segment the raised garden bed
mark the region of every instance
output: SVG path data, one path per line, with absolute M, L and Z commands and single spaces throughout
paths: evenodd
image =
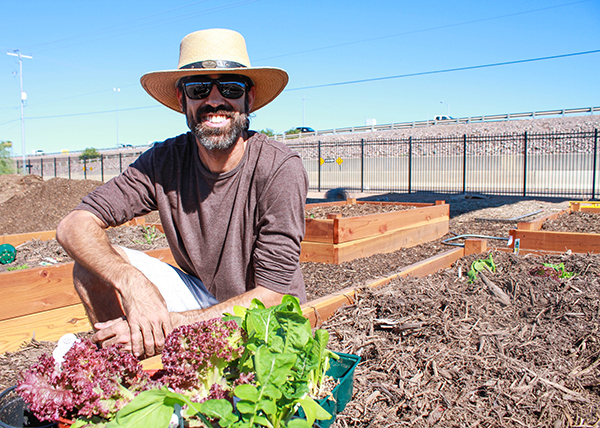
M 302 246 L 300 260 L 335 264 L 378 253 L 392 252 L 404 247 L 410 247 L 435 240 L 448 233 L 449 206 L 440 200 L 436 204 L 383 202 L 368 202 L 349 199 L 345 201 L 306 205 L 306 209 L 317 208 L 326 208 L 330 210 L 328 218 L 306 218 L 306 231 Z M 370 214 L 361 216 L 343 217 L 339 211 L 347 205 L 359 205 L 361 204 L 377 206 L 396 206 L 404 209 L 376 214 Z
M 582 208 L 582 204 L 571 202 L 569 209 L 543 217 L 531 222 L 519 222 L 516 230 L 510 230 L 509 248 L 528 251 L 555 252 L 600 253 L 600 211 L 595 208 L 586 209 Z

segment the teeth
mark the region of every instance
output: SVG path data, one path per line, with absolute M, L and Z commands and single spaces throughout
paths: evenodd
M 226 116 L 220 115 L 211 115 L 207 117 L 207 120 L 211 123 L 219 123 L 224 122 L 227 118 Z

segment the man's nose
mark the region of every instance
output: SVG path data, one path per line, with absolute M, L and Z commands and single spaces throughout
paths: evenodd
M 224 103 L 225 99 L 221 94 L 216 84 L 213 84 L 211 91 L 206 99 L 205 103 L 214 107 L 225 104 Z

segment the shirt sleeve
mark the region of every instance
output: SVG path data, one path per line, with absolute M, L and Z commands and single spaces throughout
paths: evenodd
M 153 185 L 149 166 L 152 162 L 152 149 L 144 153 L 120 175 L 110 180 L 84 197 L 79 205 L 74 209 L 86 210 L 100 218 L 106 225 L 114 227 L 122 224 L 138 216 L 144 215 L 157 209 L 155 189 Z
M 268 182 L 259 200 L 259 214 L 257 239 L 253 255 L 253 259 L 255 274 L 255 285 L 264 287 L 280 293 L 301 296 L 301 300 L 305 300 L 305 289 L 299 263 L 301 244 L 305 231 L 305 219 L 304 214 L 308 185 L 308 177 L 301 160 L 297 155 L 292 155 L 284 161 Z

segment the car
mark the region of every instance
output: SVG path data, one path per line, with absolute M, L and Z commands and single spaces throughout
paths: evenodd
M 435 120 L 438 121 L 450 120 L 454 120 L 456 119 L 452 117 L 447 115 L 437 115 L 439 116 L 435 116 Z
M 37 149 L 39 150 L 36 150 L 32 153 L 36 156 L 40 156 L 45 155 L 45 151 L 41 149 Z
M 117 147 L 119 149 L 129 149 L 134 147 L 130 144 L 118 144 Z
M 313 133 L 316 131 L 312 128 L 308 127 L 296 127 L 296 130 L 300 132 L 301 133 Z

